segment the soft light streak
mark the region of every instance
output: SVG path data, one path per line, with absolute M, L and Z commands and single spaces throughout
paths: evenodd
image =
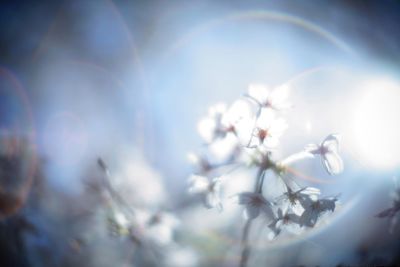
M 191 31 L 185 35 L 175 43 L 172 46 L 169 50 L 167 50 L 166 56 L 168 56 L 175 51 L 185 45 L 198 35 L 208 31 L 225 23 L 231 21 L 254 20 L 265 20 L 278 21 L 295 25 L 308 31 L 312 32 L 325 39 L 341 50 L 352 55 L 353 53 L 352 49 L 343 41 L 331 33 L 320 27 L 304 19 L 292 15 L 279 12 L 260 10 L 252 10 L 254 11 L 249 11 L 234 13 L 209 21 L 196 27 Z

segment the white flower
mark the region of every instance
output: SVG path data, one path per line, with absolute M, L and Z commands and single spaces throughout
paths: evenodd
M 277 216 L 268 226 L 270 228 L 271 232 L 270 239 L 273 239 L 283 231 L 294 232 L 298 232 L 300 229 L 300 217 L 295 214 L 287 212 L 289 211 L 284 212 L 280 209 L 278 209 Z
M 252 112 L 251 113 L 251 108 L 247 101 L 241 100 L 235 100 L 225 112 L 221 120 L 222 120 L 222 124 L 227 127 L 228 127 L 235 124 L 242 119 L 246 117 L 250 117 Z
M 287 102 L 287 100 L 289 93 L 289 88 L 288 84 L 284 84 L 271 90 L 265 86 L 260 84 L 250 84 L 248 90 L 248 96 L 255 101 L 262 107 L 269 108 L 276 110 L 281 110 L 285 109 L 290 108 L 291 104 Z
M 198 256 L 193 249 L 190 248 L 185 245 L 186 246 L 178 246 L 176 245 L 170 248 L 169 248 L 166 254 L 166 266 L 173 267 L 188 267 L 197 266 L 199 261 Z
M 212 179 L 211 181 L 206 177 L 198 175 L 193 175 L 189 177 L 189 193 L 202 195 L 205 204 L 207 208 L 216 208 L 220 211 L 222 211 L 222 205 L 220 197 L 221 185 L 221 181 L 219 177 Z
M 170 213 L 162 211 L 160 211 L 153 213 L 149 212 L 146 210 L 137 210 L 136 215 L 137 224 L 136 227 L 132 228 L 131 233 L 132 236 L 141 241 L 149 242 L 155 245 L 160 246 L 165 246 L 171 244 L 173 241 L 173 236 L 174 232 L 180 223 L 176 217 Z
M 144 158 L 138 155 L 132 155 L 128 152 L 122 151 L 120 155 L 117 167 L 110 181 L 110 185 L 123 198 L 126 203 L 134 203 L 136 205 L 155 208 L 166 201 L 167 195 L 163 183 L 163 179 L 159 172 L 152 168 Z
M 208 149 L 209 153 L 208 154 L 209 160 L 213 162 L 215 164 L 221 164 L 221 163 L 230 161 L 235 159 L 235 157 L 239 155 L 240 149 L 240 145 L 238 140 L 236 136 L 232 133 L 228 133 L 224 138 L 216 140 L 212 143 L 208 145 Z
M 318 199 L 318 195 L 320 194 L 320 190 L 316 188 L 310 187 L 305 187 L 295 191 L 288 187 L 286 192 L 280 197 L 276 200 L 280 202 L 284 201 L 282 205 L 283 210 L 289 210 L 289 209 L 294 213 L 298 215 L 300 215 L 304 212 L 305 208 L 302 204 L 309 203 L 313 201 L 317 201 Z
M 311 199 L 305 199 L 301 200 L 301 203 L 305 210 L 301 216 L 300 219 L 300 225 L 303 226 L 313 227 L 314 226 L 321 215 L 328 211 L 332 211 L 333 212 L 335 210 L 337 198 L 328 198 L 317 200 L 315 201 L 310 198 Z
M 223 138 L 228 130 L 229 129 L 224 129 L 222 123 L 221 123 L 223 115 L 224 115 L 227 109 L 226 105 L 223 103 L 219 103 L 209 108 L 207 117 L 200 120 L 197 126 L 200 136 L 208 143 L 212 142 L 218 138 Z
M 187 156 L 188 159 L 191 164 L 195 167 L 196 171 L 200 172 L 201 173 L 205 173 L 211 170 L 212 168 L 212 167 L 209 161 L 203 156 L 193 153 L 189 153 Z
M 179 224 L 179 222 L 177 218 L 171 214 L 166 212 L 157 212 L 151 216 L 147 222 L 147 228 L 146 230 L 148 239 L 149 239 L 158 244 L 163 245 L 167 245 L 173 241 L 173 234 L 175 230 Z
M 208 116 L 200 120 L 198 124 L 198 130 L 200 135 L 207 143 L 211 143 L 216 140 L 225 138 L 228 134 L 232 134 L 242 138 L 249 135 L 248 131 L 251 131 L 251 126 L 252 111 L 249 103 L 243 100 L 237 100 L 228 109 L 226 105 L 222 103 L 217 104 L 209 108 Z
M 272 111 L 265 110 L 261 113 L 256 122 L 256 126 L 253 133 L 253 140 L 255 137 L 255 142 L 257 142 L 259 146 L 261 146 L 264 148 L 269 149 L 277 147 L 279 144 L 279 139 L 284 132 L 288 126 L 285 120 L 281 118 L 276 118 Z
M 114 209 L 112 209 L 107 212 L 107 225 L 111 235 L 120 237 L 129 235 L 129 230 L 131 226 L 131 225 L 130 221 L 126 218 L 125 214 Z
M 260 212 L 262 212 L 268 217 L 266 218 L 272 219 L 275 217 L 272 208 L 272 204 L 261 194 L 259 193 L 245 192 L 244 193 L 240 193 L 238 196 L 238 203 L 241 205 L 245 205 L 245 218 L 248 219 L 253 219 L 259 216 Z
M 323 164 L 325 168 L 330 175 L 341 173 L 343 170 L 343 162 L 341 158 L 338 153 L 339 145 L 339 136 L 335 134 L 331 134 L 324 139 L 320 145 L 312 144 L 306 146 L 305 151 L 314 155 L 320 155 Z

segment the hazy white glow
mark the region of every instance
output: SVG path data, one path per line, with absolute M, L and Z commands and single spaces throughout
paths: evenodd
M 305 127 L 307 133 L 311 133 L 312 127 L 312 125 L 310 121 L 307 121 Z
M 399 118 L 400 112 L 400 85 L 393 81 L 385 79 L 380 79 L 367 82 L 362 90 L 364 94 L 356 109 L 354 125 L 354 133 L 356 148 L 361 160 L 365 163 L 374 168 L 387 169 L 393 168 L 400 165 L 400 122 Z

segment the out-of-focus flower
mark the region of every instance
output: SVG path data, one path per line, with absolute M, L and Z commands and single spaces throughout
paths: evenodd
M 197 126 L 200 136 L 209 144 L 220 139 L 223 139 L 230 135 L 237 137 L 236 142 L 248 138 L 251 134 L 251 129 L 253 125 L 253 113 L 249 104 L 249 103 L 243 100 L 236 100 L 228 109 L 225 104 L 221 103 L 215 105 L 210 108 L 206 117 L 200 120 Z
M 227 128 L 222 122 L 223 117 L 227 110 L 227 106 L 223 103 L 219 103 L 209 108 L 208 115 L 204 118 L 200 120 L 197 126 L 199 134 L 206 142 L 206 143 L 210 143 L 219 138 L 223 138 L 229 132 L 234 131 L 234 128 Z
M 179 222 L 177 218 L 171 214 L 166 212 L 158 212 L 153 214 L 148 218 L 145 233 L 147 238 L 159 245 L 167 245 L 173 241 L 173 234 L 175 230 L 179 224 Z
M 196 266 L 198 262 L 198 256 L 193 249 L 192 249 L 185 247 L 175 246 L 173 247 L 167 251 L 166 256 L 166 266 L 175 267 L 187 267 Z
M 111 235 L 119 237 L 121 237 L 129 235 L 131 224 L 127 218 L 126 218 L 125 214 L 116 210 L 112 209 L 107 213 L 107 219 L 108 229 Z
M 175 216 L 168 212 L 160 211 L 153 213 L 146 210 L 135 210 L 135 217 L 128 219 L 124 213 L 112 209 L 108 213 L 107 220 L 109 231 L 113 236 L 122 237 L 130 236 L 132 240 L 140 244 L 144 243 L 159 246 L 165 246 L 173 243 L 173 236 L 174 232 L 179 225 L 179 221 Z
M 238 194 L 238 204 L 243 205 L 245 205 L 245 215 L 246 219 L 253 219 L 258 217 L 261 212 L 265 214 L 268 219 L 272 219 L 275 217 L 274 213 L 272 209 L 272 205 L 263 195 L 259 193 L 248 192 L 245 192 Z
M 263 147 L 263 148 L 270 149 L 277 147 L 279 144 L 279 139 L 284 132 L 288 126 L 285 120 L 281 118 L 276 118 L 274 112 L 267 110 L 262 111 L 256 122 L 256 126 L 253 133 L 256 144 Z M 255 145 L 251 141 L 250 146 Z
M 239 154 L 240 150 L 240 146 L 239 141 L 236 136 L 232 133 L 228 133 L 223 139 L 218 139 L 216 140 L 208 146 L 209 153 L 209 157 L 214 163 L 219 164 L 230 161 L 234 160 Z
M 322 141 L 320 145 L 312 144 L 306 146 L 305 151 L 314 155 L 320 155 L 323 164 L 325 168 L 330 175 L 338 174 L 343 171 L 343 162 L 341 158 L 338 153 L 339 147 L 339 136 L 336 134 L 331 134 Z
M 151 202 L 129 201 L 129 199 L 125 199 L 123 195 L 113 187 L 110 180 L 111 176 L 107 167 L 103 161 L 100 158 L 98 162 L 101 169 L 105 172 L 108 192 L 110 193 L 110 200 L 109 205 L 106 209 L 108 227 L 112 234 L 122 237 L 129 237 L 134 242 L 140 245 L 146 249 L 154 249 L 168 245 L 173 242 L 173 234 L 179 223 L 178 219 L 170 213 L 163 211 L 151 212 L 148 210 L 155 210 Z M 148 174 L 144 176 L 146 181 L 154 182 L 154 173 L 149 170 L 147 173 L 143 171 L 143 167 L 137 170 L 140 170 L 139 174 Z M 134 206 L 130 203 L 139 203 L 140 208 Z M 130 164 L 129 172 L 133 168 Z M 165 193 L 161 191 L 157 193 Z M 140 192 L 143 194 L 147 192 Z
M 271 231 L 271 235 L 269 235 L 269 238 L 272 239 L 276 237 L 278 235 L 283 231 L 292 232 L 298 232 L 300 229 L 300 218 L 298 215 L 291 213 L 287 210 L 284 212 L 279 208 L 277 212 L 277 216 L 276 217 L 268 226 Z
M 393 233 L 397 226 L 399 218 L 400 204 L 400 187 L 399 178 L 394 178 L 395 188 L 394 186 L 394 191 L 391 192 L 391 196 L 393 201 L 392 206 L 393 207 L 384 210 L 376 215 L 376 217 L 383 218 L 388 218 L 390 221 L 389 233 Z
M 255 101 L 262 107 L 266 108 L 270 108 L 276 110 L 282 110 L 290 108 L 291 104 L 287 100 L 289 93 L 289 88 L 288 84 L 284 84 L 275 88 L 271 90 L 267 87 L 263 85 L 259 84 L 250 84 L 248 90 L 248 96 Z
M 318 220 L 320 216 L 329 211 L 333 211 L 335 210 L 337 198 L 335 196 L 334 198 L 330 198 L 320 199 L 315 201 L 310 198 L 304 199 L 301 200 L 301 203 L 305 210 L 304 211 L 300 218 L 300 225 L 302 226 L 313 227 L 316 223 Z
M 193 166 L 195 168 L 197 173 L 206 173 L 212 169 L 212 167 L 209 161 L 208 160 L 205 156 L 201 156 L 197 154 L 193 153 L 189 153 L 187 156 L 187 157 L 189 161 Z
M 201 194 L 203 198 L 206 208 L 216 208 L 220 211 L 222 211 L 222 205 L 220 196 L 221 192 L 221 181 L 219 177 L 214 178 L 210 181 L 207 177 L 199 175 L 191 175 L 189 178 L 189 193 L 196 194 Z
M 125 153 L 121 153 L 121 157 L 116 168 L 113 172 L 113 177 L 111 182 L 116 191 L 129 203 L 150 208 L 157 208 L 160 204 L 165 202 L 167 198 L 167 194 L 164 187 L 162 178 L 159 172 L 150 166 L 147 161 L 140 156 L 135 154 L 131 155 L 129 151 Z
M 154 213 L 146 210 L 137 210 L 135 220 L 136 218 L 136 223 L 135 227 L 131 227 L 131 234 L 134 238 L 147 243 L 153 244 L 157 246 L 165 246 L 169 245 L 173 243 L 173 236 L 175 231 L 180 223 L 176 217 L 170 213 L 163 211 L 159 211 Z
M 244 144 L 248 139 L 251 135 L 254 124 L 254 108 L 246 101 L 242 99 L 235 101 L 229 108 L 222 118 L 222 124 L 225 129 L 229 129 L 231 133 L 233 133 L 237 137 L 239 142 Z

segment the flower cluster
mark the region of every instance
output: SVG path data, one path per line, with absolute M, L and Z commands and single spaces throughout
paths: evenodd
M 215 208 L 221 211 L 223 207 L 222 194 L 225 185 L 230 182 L 229 175 L 240 167 L 245 167 L 257 170 L 254 185 L 254 190 L 238 193 L 236 197 L 238 204 L 244 206 L 244 215 L 248 224 L 245 228 L 249 228 L 251 221 L 262 215 L 267 221 L 266 225 L 270 231 L 270 237 L 274 238 L 283 232 L 289 232 L 296 233 L 305 228 L 315 226 L 321 216 L 330 211 L 334 211 L 337 203 L 337 197 L 320 197 L 320 190 L 312 187 L 300 186 L 296 181 L 290 166 L 294 162 L 307 158 L 320 157 L 323 166 L 330 175 L 339 174 L 343 169 L 343 162 L 339 155 L 339 134 L 330 134 L 319 144 L 309 144 L 303 150 L 284 159 L 276 159 L 275 152 L 279 148 L 281 137 L 289 126 L 281 115 L 293 106 L 288 102 L 290 88 L 287 84 L 271 89 L 261 85 L 249 85 L 248 92 L 230 106 L 220 103 L 210 108 L 207 116 L 199 121 L 198 128 L 199 132 L 205 143 L 205 148 L 202 153 L 190 154 L 189 159 L 195 165 L 196 171 L 189 179 L 189 193 L 200 195 L 207 208 Z M 265 176 L 272 174 L 283 184 L 284 190 L 277 196 L 269 196 L 264 189 Z
M 146 243 L 150 242 L 159 245 L 166 245 L 173 241 L 173 232 L 178 224 L 179 222 L 172 214 L 162 211 L 151 212 L 145 209 L 133 208 L 133 204 L 128 204 L 126 200 L 115 190 L 111 182 L 109 170 L 101 159 L 99 159 L 98 164 L 105 174 L 104 185 L 110 197 L 108 214 L 107 219 L 109 224 L 110 234 L 117 236 L 122 236 L 127 235 L 131 237 L 134 242 L 141 243 Z
M 103 178 L 99 186 L 95 186 L 102 195 L 105 200 L 102 207 L 108 233 L 111 237 L 122 240 L 130 240 L 135 250 L 143 256 L 139 265 L 153 266 L 170 266 L 169 262 L 176 259 L 171 258 L 177 253 L 186 251 L 175 242 L 175 234 L 180 222 L 172 213 L 159 209 L 155 209 L 141 206 L 130 202 L 121 194 L 119 190 L 116 190 L 109 170 L 103 160 L 99 158 L 98 165 L 103 173 Z M 170 265 L 175 266 L 176 264 Z

